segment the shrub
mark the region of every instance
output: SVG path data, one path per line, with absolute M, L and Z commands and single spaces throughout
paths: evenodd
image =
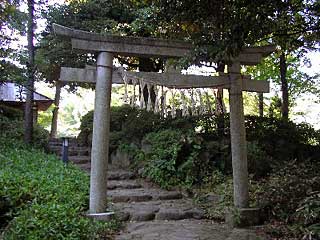
M 178 185 L 182 185 L 186 187 L 191 187 L 195 180 L 195 165 L 196 161 L 195 160 L 198 156 L 201 146 L 201 140 L 198 138 L 191 132 L 187 134 L 177 130 L 167 129 L 169 130 L 163 130 L 151 133 L 146 136 L 146 141 L 151 144 L 151 151 L 147 154 L 144 169 L 144 174 L 162 187 L 167 188 Z
M 247 148 L 248 168 L 248 172 L 253 175 L 255 179 L 260 178 L 266 176 L 272 170 L 272 166 L 273 160 L 264 150 L 257 142 L 248 142 L 247 144 Z
M 20 110 L 18 110 L 14 108 L 4 105 L 0 104 L 0 115 L 4 116 L 10 119 L 22 119 L 23 117 L 23 112 Z
M 87 175 L 72 165 L 66 166 L 53 155 L 47 155 L 38 150 L 32 149 L 28 149 L 22 144 L 16 141 L 0 139 L 0 205 L 1 219 L 7 223 L 5 227 L 3 235 L 4 239 L 94 239 L 99 237 L 99 233 L 115 227 L 115 222 L 105 223 L 97 223 L 81 215 L 88 209 L 88 192 L 89 180 Z
M 21 141 L 23 140 L 24 133 L 23 124 L 23 120 L 20 118 L 10 118 L 0 114 L 0 130 L 1 128 L 0 136 L 1 138 L 14 139 Z M 48 142 L 49 136 L 49 132 L 37 124 L 34 127 L 32 144 L 34 147 L 41 148 L 46 148 Z
M 277 235 L 274 237 L 282 237 L 286 235 L 293 237 L 297 237 L 301 239 L 303 235 L 312 235 L 316 239 L 320 237 L 319 225 L 320 207 L 320 197 L 319 193 L 320 189 L 320 179 L 319 175 L 320 167 L 320 162 L 318 161 L 305 160 L 304 162 L 294 161 L 290 161 L 284 164 L 277 166 L 269 177 L 256 183 L 255 190 L 256 188 L 255 194 L 257 203 L 264 211 L 268 219 L 285 224 L 288 227 L 284 227 L 280 230 L 271 232 Z
M 133 141 L 139 144 L 143 137 L 148 133 L 154 130 L 160 123 L 160 117 L 151 112 L 130 107 L 129 105 L 124 105 L 119 107 L 111 107 L 111 115 L 110 128 L 111 132 L 122 132 L 122 135 L 125 136 L 122 140 L 122 142 L 129 143 Z M 82 143 L 87 144 L 91 144 L 91 139 L 93 128 L 93 111 L 89 111 L 81 120 L 80 133 L 78 138 Z M 121 136 L 121 133 L 116 134 Z
M 278 161 L 283 161 L 290 160 L 295 158 L 302 159 L 313 156 L 313 158 L 320 157 L 317 153 L 319 150 L 320 135 L 319 131 L 315 131 L 310 125 L 304 123 L 300 124 L 296 124 L 290 121 L 285 121 L 280 119 L 251 116 L 246 116 L 246 123 L 247 137 L 248 141 L 256 141 L 267 154 Z

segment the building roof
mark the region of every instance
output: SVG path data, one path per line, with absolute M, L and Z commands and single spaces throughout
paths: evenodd
M 23 109 L 26 99 L 26 89 L 24 86 L 14 83 L 9 82 L 5 82 L 0 84 L 0 102 L 4 103 L 13 107 Z M 33 91 L 33 96 L 35 105 L 36 105 L 38 110 L 43 111 L 47 110 L 54 101 L 51 99 L 35 91 Z

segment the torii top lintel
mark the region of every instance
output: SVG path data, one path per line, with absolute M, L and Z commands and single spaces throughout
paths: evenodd
M 190 54 L 193 48 L 192 44 L 188 42 L 153 38 L 131 37 L 125 36 L 103 35 L 80 30 L 73 29 L 56 24 L 53 24 L 54 32 L 58 35 L 71 38 L 73 48 L 83 50 L 95 52 L 100 52 L 105 51 L 127 56 L 138 56 L 161 57 L 184 57 Z M 275 46 L 270 46 L 256 47 L 251 47 L 243 49 L 238 58 L 241 64 L 246 65 L 254 65 L 259 63 L 263 57 L 269 54 L 275 50 Z

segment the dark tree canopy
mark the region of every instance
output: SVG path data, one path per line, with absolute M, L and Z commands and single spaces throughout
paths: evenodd
M 316 1 L 308 1 L 298 0 L 286 1 L 272 0 L 268 1 L 260 0 L 255 1 L 239 0 L 226 0 L 222 1 L 216 0 L 201 0 L 197 1 L 189 0 L 182 1 L 162 0 L 151 0 L 147 1 L 142 1 L 152 4 L 156 10 L 155 12 L 161 26 L 161 32 L 168 37 L 175 37 L 178 35 L 185 38 L 191 39 L 198 47 L 197 51 L 198 55 L 206 55 L 213 60 L 224 55 L 235 55 L 245 46 L 258 44 L 262 41 L 269 41 L 270 43 L 296 45 L 308 44 L 312 45 L 315 41 L 319 41 L 319 33 L 320 27 L 319 22 L 320 4 Z

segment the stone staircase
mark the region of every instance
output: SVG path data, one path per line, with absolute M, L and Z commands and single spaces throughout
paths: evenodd
M 161 189 L 143 179 L 139 179 L 135 174 L 129 171 L 113 169 L 110 165 L 108 176 L 108 195 L 112 203 L 109 206 L 121 220 L 127 222 L 125 229 L 114 238 L 117 240 L 236 240 L 251 240 L 264 239 L 257 237 L 254 229 L 250 230 L 246 229 L 233 229 L 224 224 L 214 222 L 206 219 L 204 211 L 200 208 L 189 198 L 179 191 L 169 191 Z
M 231 229 L 227 225 L 218 223 L 205 219 L 205 214 L 203 210 L 195 205 L 193 201 L 182 193 L 178 191 L 169 191 L 161 189 L 153 184 L 143 179 L 138 178 L 136 174 L 131 171 L 120 169 L 117 167 L 110 165 L 108 171 L 108 181 L 107 186 L 108 190 L 107 194 L 110 200 L 109 208 L 115 212 L 119 219 L 126 222 L 126 227 L 114 238 L 117 240 L 209 240 L 230 240 L 234 239 L 241 240 L 252 240 L 259 239 L 253 230 L 247 230 Z M 78 145 L 75 141 L 71 139 L 70 144 L 70 160 L 89 174 L 90 172 L 90 153 L 89 149 Z M 50 143 L 50 150 L 60 155 L 62 142 L 59 139 Z
M 89 169 L 90 169 L 90 148 L 86 146 L 81 146 L 77 141 L 75 138 L 69 138 L 68 156 L 68 160 L 76 164 L 81 168 L 84 170 Z M 50 152 L 55 154 L 61 157 L 62 155 L 62 139 L 60 138 L 54 138 L 56 139 L 51 139 L 48 144 L 48 149 Z

